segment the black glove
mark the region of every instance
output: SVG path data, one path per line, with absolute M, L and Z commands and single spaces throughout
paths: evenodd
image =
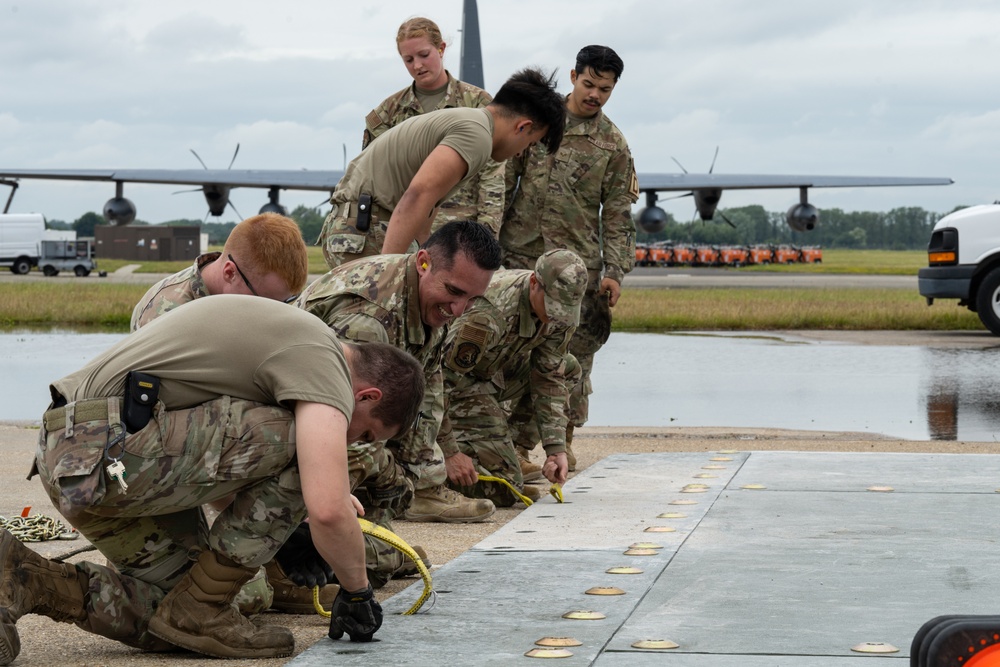
M 331 567 L 320 555 L 313 543 L 308 523 L 301 523 L 275 555 L 275 559 L 290 580 L 299 586 L 311 588 L 315 586 L 324 586 L 335 581 L 335 576 Z
M 332 605 L 329 635 L 330 639 L 339 640 L 346 632 L 352 642 L 370 642 L 375 632 L 380 628 L 383 618 L 382 608 L 374 598 L 374 592 L 370 583 L 365 590 L 351 594 L 341 587 Z

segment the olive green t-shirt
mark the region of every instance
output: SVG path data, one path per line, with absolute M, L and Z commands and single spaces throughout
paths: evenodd
M 237 295 L 219 295 L 195 300 L 158 317 L 124 339 L 74 373 L 51 384 L 68 402 L 123 395 L 125 376 L 131 369 L 146 372 L 161 379 L 159 398 L 169 410 L 186 408 L 224 396 L 291 408 L 296 400 L 332 405 L 350 419 L 354 405 L 351 377 L 342 346 L 332 331 L 320 319 L 300 309 L 266 298 Z
M 481 171 L 491 157 L 494 122 L 492 114 L 485 108 L 449 108 L 434 111 L 410 118 L 380 135 L 349 164 L 344 176 L 338 184 L 332 198 L 333 203 L 355 202 L 361 193 L 371 194 L 376 204 L 392 211 L 427 157 L 441 144 L 455 150 L 469 166 L 464 177 L 448 194 L 453 192 Z

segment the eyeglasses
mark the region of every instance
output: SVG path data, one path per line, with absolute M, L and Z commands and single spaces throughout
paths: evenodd
M 231 254 L 227 253 L 227 257 L 231 261 L 244 282 L 254 296 L 260 296 L 244 273 L 242 271 L 237 264 Z M 293 294 L 282 301 L 286 304 L 292 304 L 299 296 L 299 294 Z
M 254 288 L 249 280 L 239 267 L 235 261 L 231 254 L 227 254 L 228 259 L 232 262 L 237 271 L 248 288 L 254 296 L 260 296 Z

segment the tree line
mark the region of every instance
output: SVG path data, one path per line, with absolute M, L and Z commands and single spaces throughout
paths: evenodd
M 926 249 L 933 226 L 943 215 L 916 207 L 897 208 L 887 212 L 847 212 L 835 208 L 822 210 L 817 228 L 809 232 L 795 232 L 785 223 L 785 212 L 769 212 L 757 204 L 743 207 L 725 209 L 717 212 L 715 221 L 678 221 L 669 213 L 665 229 L 655 234 L 647 233 L 637 226 L 637 242 L 644 243 L 670 240 L 675 242 L 719 245 L 790 244 L 842 248 L 896 250 Z M 319 236 L 325 214 L 320 209 L 298 206 L 288 215 L 299 224 L 307 244 L 313 244 Z M 196 219 L 178 219 L 161 224 L 196 226 L 209 235 L 209 244 L 222 245 L 237 222 L 207 222 Z M 49 221 L 49 227 L 55 229 L 74 229 L 80 237 L 94 236 L 94 226 L 106 223 L 100 213 L 88 212 L 71 223 L 57 220 Z M 137 219 L 134 224 L 150 224 Z M 723 216 L 733 224 L 725 223 Z
M 821 210 L 818 224 L 814 230 L 807 232 L 795 232 L 786 224 L 784 212 L 770 212 L 758 205 L 720 210 L 713 221 L 680 222 L 668 213 L 668 221 L 664 230 L 655 234 L 648 234 L 637 227 L 637 241 L 644 243 L 669 240 L 676 242 L 719 245 L 790 244 L 801 245 L 817 245 L 829 248 L 842 248 L 900 250 L 926 249 L 933 227 L 943 215 L 917 207 L 897 208 L 887 212 L 848 212 L 835 208 Z M 733 225 L 725 223 L 727 218 Z

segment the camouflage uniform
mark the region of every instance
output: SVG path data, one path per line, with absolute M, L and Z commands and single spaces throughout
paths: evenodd
M 221 252 L 211 252 L 198 256 L 192 266 L 165 278 L 155 284 L 147 291 L 134 308 L 131 318 L 130 328 L 133 332 L 162 314 L 192 300 L 210 295 L 201 274 L 203 268 L 221 257 Z
M 309 285 L 296 302 L 297 306 L 317 315 L 342 339 L 360 343 L 377 341 L 391 344 L 411 354 L 423 365 L 426 375 L 425 398 L 418 427 L 397 440 L 390 440 L 387 444 L 401 466 L 415 479 L 414 486 L 418 489 L 434 487 L 444 483 L 447 477 L 441 450 L 435 441 L 444 416 L 444 401 L 441 367 L 441 353 L 444 336 L 444 328 L 430 329 L 423 324 L 419 307 L 416 254 L 404 255 L 381 255 L 370 257 L 333 269 Z M 377 453 L 368 457 L 365 464 L 373 467 L 362 477 L 367 478 L 378 474 L 379 461 L 383 455 Z
M 575 328 L 556 323 L 543 324 L 533 312 L 529 297 L 531 270 L 497 271 L 485 294 L 449 328 L 443 362 L 445 385 L 451 431 L 438 438 L 444 453 L 459 451 L 469 456 L 489 474 L 502 477 L 520 489 L 523 484 L 521 469 L 511 438 L 503 403 L 527 397 L 534 407 L 539 431 L 547 455 L 565 451 L 567 418 L 565 408 L 568 391 L 579 379 L 579 367 L 566 349 Z M 455 487 L 465 495 L 490 498 L 497 506 L 510 506 L 517 500 L 502 484 L 481 482 L 474 487 Z M 587 277 L 581 263 L 579 267 L 580 292 L 576 294 L 577 304 Z
M 442 203 L 432 226 L 432 232 L 447 222 L 457 220 L 471 220 L 485 225 L 498 235 L 501 222 L 504 198 L 504 163 L 490 160 L 485 168 L 473 179 L 454 192 L 448 200 Z M 475 86 L 456 79 L 448 72 L 447 90 L 444 97 L 434 109 L 423 109 L 416 93 L 414 84 L 388 97 L 367 115 L 362 147 L 366 148 L 371 141 L 390 128 L 411 117 L 439 109 L 460 107 L 477 108 L 484 107 L 492 101 L 490 94 Z
M 333 268 L 356 259 L 378 255 L 382 252 L 387 227 L 396 207 L 429 155 L 442 144 L 452 147 L 467 164 L 467 172 L 442 199 L 447 198 L 478 177 L 479 173 L 491 163 L 495 122 L 490 110 L 483 108 L 454 107 L 410 117 L 391 128 L 386 128 L 383 134 L 349 163 L 330 200 L 333 208 L 324 221 L 318 244 L 322 247 L 327 265 Z M 371 196 L 370 223 L 367 229 L 359 229 L 360 203 L 363 194 Z M 416 242 L 412 242 L 411 251 L 416 250 Z
M 83 629 L 145 649 L 162 643 L 147 633 L 148 622 L 162 599 L 192 565 L 192 556 L 207 548 L 245 566 L 255 567 L 267 562 L 307 515 L 297 466 L 293 413 L 277 404 L 276 391 L 291 401 L 308 395 L 325 396 L 349 416 L 353 407 L 349 373 L 342 355 L 324 329 L 311 330 L 311 321 L 290 321 L 277 315 L 291 310 L 267 300 L 250 297 L 217 296 L 210 305 L 203 299 L 177 311 L 180 319 L 167 318 L 163 326 L 142 328 L 76 373 L 52 384 L 54 404 L 45 414 L 30 478 L 36 472 L 55 507 L 108 559 L 109 567 L 87 562 L 76 565 L 89 579 Z M 220 395 L 212 381 L 218 371 L 207 368 L 206 359 L 218 357 L 245 325 L 232 308 L 251 304 L 262 309 L 250 316 L 259 328 L 245 367 L 260 367 L 264 378 L 274 378 L 275 365 L 268 376 L 262 348 L 302 366 L 307 355 L 315 370 L 299 389 L 289 375 L 281 380 L 265 379 L 242 396 Z M 161 378 L 160 399 L 149 422 L 118 445 L 108 446 L 122 420 L 121 379 L 133 361 Z M 110 457 L 119 455 L 127 473 L 127 492 L 105 472 Z M 201 506 L 234 494 L 234 499 L 209 527 Z M 190 391 L 215 397 L 190 406 L 176 405 Z M 299 330 L 287 344 L 279 338 L 288 323 Z M 221 312 L 220 321 L 208 324 L 210 312 Z M 329 384 L 319 379 L 346 372 Z M 191 338 L 203 344 L 190 352 Z M 271 397 L 267 403 L 250 397 Z M 153 358 L 162 355 L 162 368 Z
M 126 493 L 105 474 L 104 447 L 108 439 L 108 417 L 74 423 L 72 437 L 61 427 L 41 430 L 36 461 L 38 474 L 54 506 L 106 557 L 113 568 L 84 561 L 77 566 L 90 577 L 85 629 L 144 649 L 156 642 L 145 630 L 160 601 L 191 567 L 190 555 L 208 547 L 248 566 L 258 566 L 269 560 L 306 515 L 296 464 L 292 413 L 279 407 L 224 397 L 186 410 L 158 410 L 147 427 L 127 438 L 122 460 L 128 472 Z M 236 501 L 219 515 L 210 530 L 200 506 L 237 492 Z
M 506 268 L 532 268 L 536 259 L 548 249 L 566 248 L 578 254 L 586 264 L 590 279 L 583 305 L 580 325 L 570 343 L 569 350 L 577 359 L 582 369 L 582 380 L 570 397 L 569 416 L 572 423 L 580 427 L 587 421 L 593 357 L 605 341 L 608 324 L 598 321 L 601 310 L 599 292 L 601 274 L 620 283 L 633 267 L 635 259 L 635 230 L 630 206 L 638 200 L 638 187 L 632 158 L 624 136 L 603 113 L 575 124 L 568 123 L 561 146 L 553 157 L 542 145 L 533 146 L 524 155 L 507 160 L 507 208 L 500 234 Z M 535 439 L 515 443 L 530 448 Z

